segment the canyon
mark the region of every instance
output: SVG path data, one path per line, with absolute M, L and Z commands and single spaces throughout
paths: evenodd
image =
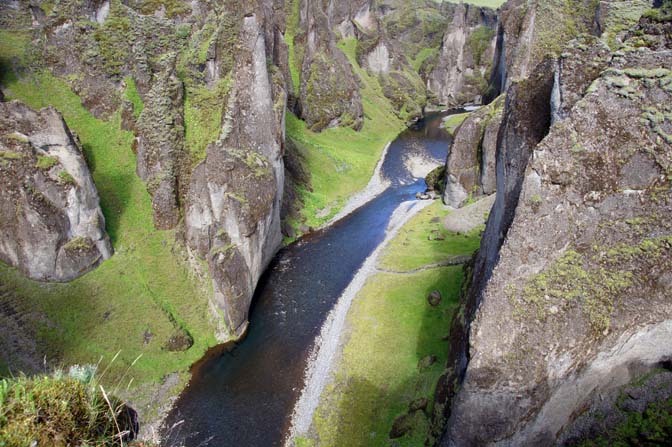
M 109 380 L 128 380 L 128 368 L 139 368 L 137 383 L 116 387 L 140 415 L 140 437 L 151 439 L 159 431 L 164 443 L 203 442 L 218 425 L 206 420 L 193 427 L 208 427 L 191 437 L 158 428 L 168 413 L 168 429 L 208 416 L 198 405 L 211 393 L 213 376 L 220 369 L 243 391 L 253 378 L 275 390 L 279 403 L 265 436 L 238 439 L 251 445 L 326 444 L 329 433 L 321 431 L 316 411 L 338 364 L 330 361 L 307 413 L 296 409 L 300 428 L 289 435 L 288 419 L 297 402 L 312 348 L 319 364 L 320 348 L 336 342 L 349 325 L 317 337 L 331 309 L 339 309 L 341 295 L 370 254 L 396 243 L 384 234 L 398 204 L 410 202 L 427 187 L 451 209 L 468 209 L 475 201 L 487 210 L 479 248 L 468 262 L 468 253 L 455 253 L 464 266 L 455 308 L 442 323 L 449 335 L 422 418 L 410 414 L 397 416 L 388 436 L 442 446 L 579 444 L 601 436 L 614 441 L 618 428 L 633 414 L 621 401 L 624 389 L 640 413 L 668 401 L 672 229 L 667 221 L 672 208 L 672 4 L 669 1 L 508 0 L 497 9 L 456 2 L 261 0 L 246 3 L 158 0 L 10 1 L 0 5 L 0 172 L 3 172 L 0 210 L 1 371 L 39 373 L 42 365 L 100 362 L 100 355 L 113 360 Z M 237 412 L 252 421 L 269 393 L 228 403 L 224 426 L 236 420 Z M 273 320 L 281 302 L 307 320 L 292 322 L 292 332 Z M 434 110 L 451 110 L 445 121 L 460 117 L 450 134 L 438 130 Z M 282 374 L 286 382 L 262 379 L 257 367 L 272 372 L 286 362 L 295 368 Z M 283 270 L 314 262 L 319 271 L 294 279 Z M 319 305 L 292 300 L 318 285 Z M 437 168 L 426 185 L 411 166 Z M 280 355 L 279 339 L 289 337 L 293 354 Z M 339 262 L 329 243 L 353 256 Z M 344 270 L 336 274 L 319 262 L 330 260 Z M 346 359 L 343 342 L 328 357 Z M 402 429 L 412 415 L 423 428 Z M 188 368 L 212 348 L 189 375 Z M 189 407 L 184 423 L 176 412 Z

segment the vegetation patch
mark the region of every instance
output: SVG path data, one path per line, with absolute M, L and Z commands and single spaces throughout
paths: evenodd
M 409 412 L 409 405 L 418 399 L 427 398 L 427 408 L 411 412 L 408 418 L 409 432 L 395 442 L 400 446 L 415 446 L 422 445 L 428 433 L 430 408 L 436 382 L 441 374 L 447 355 L 447 345 L 441 338 L 447 334 L 447 324 L 457 307 L 459 291 L 463 276 L 461 267 L 446 267 L 408 275 L 380 274 L 372 276 L 356 298 L 347 318 L 351 330 L 332 384 L 326 388 L 314 417 L 314 425 L 319 439 L 317 446 L 390 446 L 389 434 L 396 418 Z M 430 307 L 426 296 L 435 289 L 441 292 L 444 300 L 436 307 Z M 435 355 L 433 364 L 420 366 L 421 360 Z
M 672 238 L 644 239 L 641 243 L 634 245 L 621 244 L 610 247 L 596 247 L 583 254 L 570 249 L 544 271 L 531 277 L 525 284 L 520 292 L 521 301 L 514 303 L 517 315 L 525 314 L 530 307 L 536 312 L 537 317 L 543 320 L 562 309 L 577 303 L 582 306 L 583 311 L 595 333 L 600 334 L 608 330 L 618 297 L 635 284 L 635 274 L 632 265 L 642 265 L 646 262 L 654 262 L 663 255 L 671 244 Z M 510 298 L 516 293 L 515 289 L 508 289 Z
M 51 376 L 20 377 L 11 379 L 0 379 L 0 446 L 30 446 L 34 445 L 60 447 L 75 445 L 118 446 L 134 431 L 133 422 L 129 409 L 117 398 L 106 393 L 95 378 L 95 367 L 74 365 L 67 373 L 59 371 Z
M 454 135 L 457 129 L 464 121 L 470 114 L 472 112 L 465 112 L 467 113 L 453 114 L 448 116 L 443 122 L 443 127 L 450 135 Z
M 482 226 L 465 235 L 450 232 L 443 227 L 443 219 L 451 212 L 444 207 L 439 199 L 427 208 L 421 211 L 402 227 L 397 236 L 385 247 L 379 262 L 379 267 L 387 270 L 402 271 L 411 271 L 422 267 L 426 265 L 438 263 L 460 256 L 470 255 L 479 248 Z
M 59 162 L 58 158 L 51 156 L 46 156 L 38 155 L 37 160 L 36 166 L 38 169 L 45 170 L 45 171 L 50 169 L 59 163 Z

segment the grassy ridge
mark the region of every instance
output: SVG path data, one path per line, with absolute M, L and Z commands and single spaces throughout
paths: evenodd
M 47 73 L 26 76 L 20 80 L 5 71 L 3 87 L 9 99 L 19 99 L 36 109 L 52 104 L 63 114 L 69 126 L 80 138 L 99 193 L 108 231 L 116 254 L 94 271 L 68 284 L 44 284 L 26 279 L 15 270 L 0 264 L 0 284 L 12 292 L 1 299 L 20 309 L 26 314 L 38 316 L 31 320 L 41 350 L 48 354 L 48 359 L 68 364 L 96 363 L 102 357 L 108 358 L 118 351 L 122 351 L 105 378 L 115 382 L 138 355 L 142 354 L 129 376 L 134 379 L 130 391 L 136 399 L 142 400 L 143 385 L 159 383 L 164 376 L 175 371 L 184 371 L 214 343 L 214 325 L 208 312 L 209 286 L 193 278 L 184 264 L 180 262 L 180 247 L 176 245 L 174 231 L 158 231 L 153 228 L 151 202 L 145 186 L 135 174 L 136 159 L 131 149 L 133 134 L 120 130 L 120 117 L 118 113 L 108 121 L 98 120 L 83 108 L 79 99 L 64 82 Z M 194 339 L 193 348 L 183 352 L 172 352 L 165 349 L 166 340 L 185 331 Z M 17 41 L 0 46 L 0 57 L 17 56 Z M 9 42 L 7 32 L 0 32 L 0 42 Z
M 389 433 L 396 418 L 408 412 L 409 403 L 420 398 L 426 398 L 431 406 L 436 381 L 442 372 L 447 355 L 447 343 L 441 339 L 449 332 L 448 323 L 457 309 L 460 288 L 463 280 L 462 266 L 425 269 L 416 273 L 379 273 L 371 277 L 355 299 L 348 315 L 348 332 L 340 361 L 334 373 L 334 380 L 324 391 L 312 422 L 318 439 L 303 439 L 303 445 L 338 446 L 390 446 Z M 408 222 L 388 246 L 379 262 L 380 266 L 398 271 L 408 271 L 424 265 L 437 263 L 453 256 L 470 254 L 478 247 L 480 231 L 465 237 L 444 232 L 440 220 L 447 212 L 440 203 L 436 202 Z M 422 446 L 428 431 L 428 419 L 421 410 L 409 414 L 410 432 L 394 442 L 400 446 Z M 427 294 L 438 289 L 444 298 L 438 307 L 428 305 Z M 429 236 L 437 231 L 441 232 L 447 239 L 430 241 Z M 436 356 L 436 363 L 429 366 L 419 365 L 431 355 Z M 408 254 L 421 252 L 417 257 Z

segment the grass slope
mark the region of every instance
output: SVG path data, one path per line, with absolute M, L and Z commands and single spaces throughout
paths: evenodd
M 352 195 L 366 186 L 386 144 L 394 139 L 405 127 L 404 123 L 397 118 L 390 103 L 384 96 L 378 80 L 358 65 L 355 57 L 356 39 L 348 39 L 339 43 L 339 47 L 343 50 L 362 82 L 361 92 L 365 118 L 362 130 L 357 132 L 349 128 L 335 128 L 327 129 L 320 133 L 311 132 L 303 122 L 290 113 L 287 118 L 287 136 L 295 142 L 305 161 L 307 169 L 310 173 L 312 191 L 306 190 L 300 191 L 305 205 L 302 213 L 307 225 L 317 227 L 332 218 Z
M 418 398 L 428 398 L 431 407 L 435 384 L 442 372 L 447 354 L 447 343 L 441 339 L 450 331 L 448 325 L 458 306 L 459 291 L 463 280 L 462 266 L 434 268 L 407 274 L 379 273 L 371 277 L 355 299 L 348 315 L 348 332 L 339 363 L 334 372 L 333 381 L 324 391 L 313 421 L 316 439 L 302 439 L 303 445 L 338 446 L 390 446 L 389 433 L 395 418 L 407 412 L 409 403 Z M 446 214 L 438 201 L 408 222 L 388 247 L 381 261 L 382 266 L 401 271 L 427 264 L 440 262 L 452 256 L 470 254 L 478 245 L 480 233 L 475 233 L 466 238 L 448 234 L 445 241 L 428 241 L 428 236 L 442 224 L 435 220 Z M 423 445 L 428 429 L 428 420 L 421 410 L 410 415 L 412 431 L 394 442 L 399 446 L 414 446 Z M 431 307 L 427 302 L 427 295 L 434 290 L 439 290 L 444 298 L 439 306 Z M 436 355 L 437 362 L 423 369 L 418 362 L 430 355 Z M 424 255 L 407 260 L 408 253 L 425 252 Z
M 48 359 L 66 364 L 97 363 L 102 356 L 105 364 L 116 351 L 122 351 L 106 376 L 106 380 L 116 381 L 137 356 L 142 354 L 127 378 L 134 378 L 129 393 L 142 402 L 148 384 L 158 384 L 168 373 L 184 371 L 214 343 L 214 327 L 208 312 L 208 286 L 194 279 L 180 259 L 180 248 L 174 244 L 174 231 L 158 231 L 153 228 L 151 202 L 145 186 L 135 174 L 135 157 L 131 149 L 133 134 L 121 130 L 119 113 L 107 122 L 95 118 L 83 108 L 79 99 L 64 82 L 47 73 L 27 76 L 19 80 L 10 73 L 5 73 L 2 86 L 9 99 L 19 99 L 36 109 L 52 104 L 63 114 L 69 126 L 80 138 L 99 193 L 107 226 L 116 254 L 94 271 L 68 284 L 46 284 L 28 280 L 12 268 L 0 264 L 0 284 L 11 293 L 2 294 L 2 301 L 20 309 L 27 315 L 38 315 L 32 320 L 40 349 L 48 354 Z M 164 348 L 164 342 L 181 331 L 186 331 L 194 338 L 193 348 L 183 352 L 170 352 Z M 18 42 L 7 40 L 8 32 L 0 32 L 0 43 L 0 56 L 6 59 L 17 55 Z

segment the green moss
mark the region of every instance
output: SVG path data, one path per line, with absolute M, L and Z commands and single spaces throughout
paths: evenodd
M 59 182 L 64 185 L 76 186 L 77 184 L 74 178 L 67 171 L 63 170 L 58 173 Z
M 294 41 L 299 27 L 300 15 L 300 0 L 288 0 L 287 5 L 287 20 L 286 31 L 284 36 L 285 42 L 288 47 L 288 58 L 290 73 L 294 94 L 298 96 L 300 89 L 300 72 L 299 59 L 295 51 Z
M 43 170 L 48 170 L 59 163 L 59 160 L 55 157 L 38 155 L 38 160 L 36 164 L 36 168 Z
M 67 242 L 63 247 L 67 251 L 75 252 L 80 251 L 86 251 L 92 248 L 92 242 L 89 238 L 83 237 L 75 237 Z
M 164 8 L 166 16 L 169 18 L 173 18 L 185 15 L 191 12 L 191 8 L 188 2 L 180 0 L 142 0 L 140 7 L 140 10 L 145 14 L 154 14 L 158 9 Z
M 470 48 L 475 61 L 477 65 L 481 65 L 481 60 L 484 53 L 490 45 L 495 34 L 495 30 L 486 26 L 479 26 L 473 31 L 472 31 L 467 40 L 467 44 Z
M 9 151 L 0 151 L 0 158 L 6 160 L 19 160 L 23 158 L 24 158 L 24 154 L 19 152 Z
M 608 329 L 617 298 L 634 284 L 635 275 L 628 266 L 642 258 L 650 260 L 658 259 L 664 252 L 664 248 L 670 244 L 670 238 L 645 239 L 635 245 L 620 244 L 610 247 L 595 247 L 591 252 L 582 254 L 572 250 L 568 251 L 543 272 L 531 277 L 523 287 L 521 295 L 522 303 L 517 303 L 517 314 L 524 315 L 531 309 L 540 319 L 549 317 L 548 308 L 553 305 L 563 307 L 578 302 L 582 307 L 594 331 L 599 334 Z
M 470 114 L 472 112 L 465 112 L 467 113 L 454 114 L 449 116 L 444 120 L 443 125 L 444 128 L 449 134 L 454 135 L 457 129 L 464 121 Z
M 212 90 L 204 86 L 194 86 L 188 88 L 184 109 L 186 147 L 191 155 L 193 164 L 196 164 L 205 159 L 207 146 L 217 140 L 221 132 L 222 116 L 224 106 L 232 81 L 228 77 L 218 81 Z

